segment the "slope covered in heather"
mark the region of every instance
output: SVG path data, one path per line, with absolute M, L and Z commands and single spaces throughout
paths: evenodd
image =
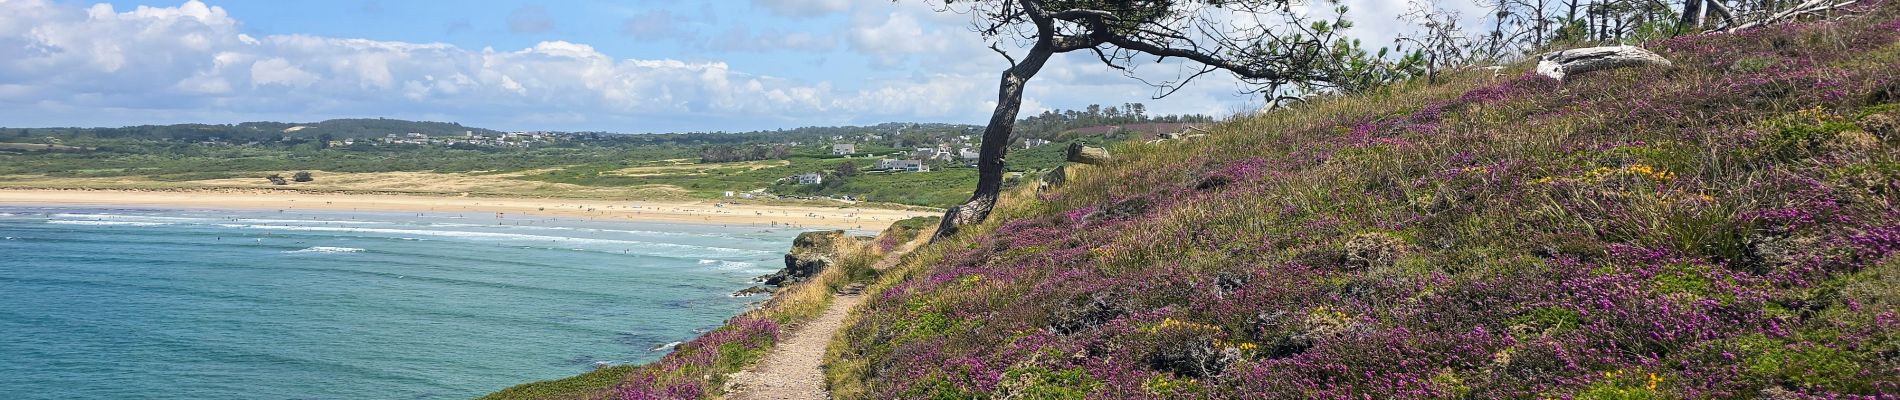
M 1377 95 L 1322 100 L 1219 126 L 1207 139 L 1116 148 L 1118 163 L 1083 170 L 1066 187 L 1044 194 L 1018 193 L 988 224 L 916 252 L 906 265 L 885 274 L 833 347 L 827 374 L 839 398 L 1542 398 L 1718 398 L 1900 395 L 1900 217 L 1900 42 L 1900 7 L 1882 4 L 1833 21 L 1792 24 L 1740 33 L 1683 37 L 1644 45 L 1676 62 L 1676 69 L 1628 69 L 1580 75 L 1561 83 L 1529 75 L 1473 73 L 1436 85 L 1405 85 Z

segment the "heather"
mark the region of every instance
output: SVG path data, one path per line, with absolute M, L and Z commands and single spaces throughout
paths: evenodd
M 1900 167 L 1900 6 L 1876 4 L 1832 21 L 1793 23 L 1737 33 L 1687 36 L 1643 44 L 1677 63 L 1678 68 L 1620 70 L 1575 76 L 1563 83 L 1523 73 L 1529 65 L 1451 75 L 1438 84 L 1407 83 L 1372 94 L 1324 99 L 1220 125 L 1205 139 L 1116 146 L 1116 164 L 1080 168 L 1067 186 L 1045 193 L 1018 191 L 989 223 L 924 249 L 881 279 L 831 352 L 828 373 L 835 396 L 845 398 L 1892 398 L 1900 395 L 1900 333 Z

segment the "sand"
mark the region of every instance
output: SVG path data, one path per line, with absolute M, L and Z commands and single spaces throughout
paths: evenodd
M 501 218 L 549 218 L 620 220 L 645 222 L 709 224 L 735 226 L 788 227 L 802 229 L 882 230 L 897 220 L 935 214 L 930 212 L 883 209 L 769 205 L 752 203 L 726 203 L 707 201 L 634 201 L 469 197 L 448 197 L 358 194 L 336 194 L 258 190 L 156 191 L 87 190 L 20 190 L 0 189 L 0 205 L 25 206 L 67 205 L 88 206 L 132 206 L 198 209 L 369 211 L 480 215 Z

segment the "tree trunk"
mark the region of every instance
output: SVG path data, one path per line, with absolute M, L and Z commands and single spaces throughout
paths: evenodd
M 1702 0 L 1684 0 L 1683 10 L 1679 24 L 1677 34 L 1699 32 L 1702 24 Z
M 976 190 L 969 200 L 946 211 L 933 241 L 953 236 L 963 227 L 980 223 L 987 219 L 997 202 L 1001 191 L 1005 169 L 1005 156 L 1009 146 L 1011 134 L 1022 104 L 1022 99 L 1027 82 L 1037 74 L 1054 52 L 1052 44 L 1045 39 L 1035 46 L 1021 62 L 1004 71 L 1000 80 L 999 97 L 991 118 L 983 134 L 978 163 L 979 172 Z

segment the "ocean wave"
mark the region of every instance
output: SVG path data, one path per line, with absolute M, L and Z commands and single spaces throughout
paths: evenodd
M 599 239 L 507 233 L 471 231 L 405 229 L 383 228 L 343 227 L 275 225 L 221 224 L 217 226 L 230 228 L 291 231 L 350 233 L 446 237 L 485 240 L 536 242 L 554 242 L 558 243 L 633 246 L 651 249 L 669 249 L 675 251 L 657 251 L 644 253 L 665 256 L 689 256 L 676 251 L 706 251 L 718 255 L 769 255 L 777 253 L 757 250 L 709 246 L 701 246 L 629 240 Z
M 50 224 L 71 225 L 108 226 L 138 226 L 142 227 L 149 226 L 156 226 L 171 225 L 167 223 L 130 221 L 112 221 L 90 220 L 50 220 L 46 222 Z
M 153 222 L 178 222 L 209 221 L 212 219 L 202 218 L 174 217 L 167 217 L 143 215 L 115 214 L 77 213 L 60 213 L 50 216 L 54 218 L 65 218 L 95 220 L 132 221 Z
M 11 213 L 0 213 L 0 217 L 13 217 L 18 215 Z
M 706 266 L 714 269 L 738 271 L 770 271 L 766 268 L 761 268 L 758 264 L 750 262 L 704 259 L 700 259 L 698 264 L 702 266 Z
M 306 253 L 359 253 L 367 250 L 359 248 L 336 247 L 318 246 L 299 250 L 291 251 L 286 251 L 285 253 L 297 254 Z
M 329 224 L 352 225 L 363 225 L 380 224 L 380 222 L 364 221 L 321 220 L 303 220 L 281 219 L 237 219 L 236 222 L 263 224 Z
M 642 230 L 609 229 L 595 228 L 555 226 L 525 225 L 490 225 L 455 223 L 437 223 L 429 225 L 436 227 L 473 227 L 478 228 L 503 227 L 511 229 L 559 231 L 571 231 L 614 234 L 625 234 L 643 236 L 699 237 L 730 237 L 726 234 L 715 234 Z

